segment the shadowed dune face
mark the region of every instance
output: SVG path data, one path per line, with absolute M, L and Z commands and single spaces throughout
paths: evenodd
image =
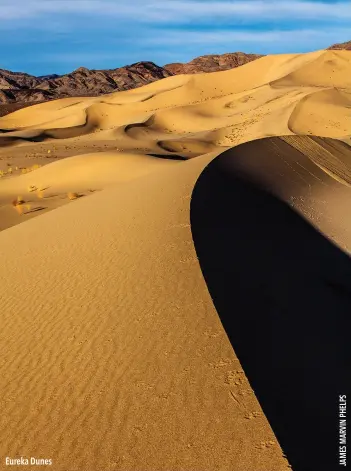
M 351 357 L 349 334 L 351 327 L 351 258 L 330 239 L 342 239 L 347 248 L 351 248 L 351 230 L 349 207 L 334 220 L 323 222 L 325 206 L 329 204 L 336 206 L 334 191 L 339 192 L 339 206 L 349 201 L 351 189 L 324 172 L 301 151 L 309 146 L 311 137 L 294 137 L 293 147 L 287 138 L 265 139 L 244 144 L 226 152 L 210 163 L 198 179 L 192 196 L 191 209 L 191 225 L 194 243 L 204 277 L 222 323 L 255 393 L 294 471 L 331 470 L 338 468 L 338 397 L 350 390 L 349 370 Z M 335 142 L 316 138 L 319 143 L 330 149 Z M 306 196 L 315 200 L 313 212 Z M 347 154 L 351 164 L 351 148 Z M 295 148 L 298 141 L 300 150 Z
M 189 158 L 192 157 L 200 156 L 215 150 L 215 146 L 210 143 L 204 141 L 190 140 L 185 140 L 178 140 L 158 141 L 157 144 L 160 149 L 173 153 L 179 153 L 188 156 Z

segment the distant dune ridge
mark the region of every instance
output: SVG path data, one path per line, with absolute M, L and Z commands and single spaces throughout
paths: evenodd
M 121 91 L 139 87 L 157 80 L 178 74 L 187 74 L 219 71 L 237 67 L 262 56 L 237 52 L 236 53 L 217 55 L 210 55 L 199 57 L 186 64 L 168 64 L 163 67 L 158 66 L 152 62 L 140 62 L 120 68 L 107 70 L 91 70 L 84 67 L 80 67 L 71 73 L 61 76 L 54 74 L 37 77 L 24 73 L 0 69 L 0 103 L 27 102 L 43 101 L 71 96 L 95 96 L 116 91 Z
M 235 68 L 264 56 L 257 54 L 249 54 L 241 52 L 235 52 L 225 54 L 200 56 L 187 63 L 171 63 L 160 67 L 152 62 L 140 62 L 123 67 L 107 70 L 91 70 L 84 67 L 80 67 L 71 73 L 60 76 L 56 74 L 51 74 L 37 77 L 24 73 L 0 69 L 0 116 L 17 109 L 9 106 L 2 108 L 1 103 L 7 104 L 16 103 L 39 102 L 72 96 L 96 96 L 107 93 L 132 89 L 172 75 L 185 74 L 194 74 L 208 72 L 213 72 Z M 350 49 L 350 42 L 334 45 L 329 49 Z
M 347 370 L 348 350 L 343 360 L 338 359 L 348 333 L 351 226 L 348 218 L 351 177 L 351 124 L 349 116 L 351 89 L 351 51 L 324 50 L 306 54 L 286 54 L 262 57 L 237 68 L 218 72 L 173 75 L 134 89 L 95 96 L 68 97 L 23 108 L 0 118 L 0 299 L 0 376 L 0 456 L 52 458 L 51 471 L 156 471 L 289 471 L 307 471 L 300 454 L 306 445 L 306 423 L 298 440 L 302 414 L 294 414 L 294 396 L 305 407 L 300 381 L 304 374 L 315 380 L 320 397 L 307 403 L 312 417 L 324 417 L 307 446 L 324 444 L 313 457 L 318 464 L 329 461 L 331 441 L 327 403 L 335 385 L 343 389 L 338 372 Z M 316 349 L 307 349 L 306 364 L 301 359 L 300 344 L 311 335 Z M 282 354 L 269 364 L 270 346 Z M 299 325 L 289 315 L 292 308 L 299 308 Z M 215 270 L 220 271 L 223 284 L 213 284 Z M 246 312 L 253 307 L 264 310 L 264 317 Z M 338 321 L 344 316 L 346 328 L 340 331 Z M 327 306 L 334 306 L 333 317 L 326 315 Z M 217 230 L 211 234 L 208 214 Z M 282 368 L 282 383 L 274 373 Z M 319 305 L 321 316 L 311 311 Z M 277 386 L 270 396 L 270 385 Z

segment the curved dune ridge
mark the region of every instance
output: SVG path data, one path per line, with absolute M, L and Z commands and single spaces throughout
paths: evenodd
M 270 123 L 274 122 L 275 134 L 287 134 L 287 128 L 293 133 L 322 135 L 334 137 L 348 137 L 351 133 L 347 111 L 350 105 L 351 73 L 351 55 L 349 51 L 318 51 L 310 54 L 297 54 L 268 56 L 235 69 L 210 74 L 184 75 L 170 77 L 134 90 L 114 93 L 100 97 L 62 99 L 19 110 L 0 119 L 1 142 L 12 144 L 19 140 L 58 141 L 79 137 L 86 139 L 113 139 L 116 131 L 128 124 L 144 124 L 144 128 L 125 136 L 125 141 L 133 140 L 135 145 L 145 140 L 150 152 L 151 143 L 146 141 L 148 132 L 152 141 L 156 132 L 169 133 L 169 140 L 189 134 L 186 140 L 198 140 L 196 134 L 201 132 L 204 140 L 211 140 L 215 145 L 230 146 L 250 140 L 251 136 L 257 138 L 271 135 Z M 224 138 L 218 138 L 222 130 L 228 130 Z M 123 139 L 119 139 L 119 147 L 124 149 Z
M 224 153 L 208 165 L 196 183 L 191 202 L 191 224 L 195 247 L 207 286 L 225 330 L 262 408 L 294 470 L 336 469 L 335 450 L 335 397 L 350 388 L 349 370 L 351 354 L 349 335 L 351 324 L 351 222 L 349 217 L 351 148 L 340 142 L 320 138 L 287 136 L 260 140 L 244 144 Z M 342 167 L 342 158 L 348 158 L 348 181 L 341 182 L 317 164 L 329 154 L 331 166 L 337 160 Z M 306 422 L 320 424 L 312 432 Z M 320 450 L 317 454 L 310 454 L 311 448 Z
M 2 260 L 1 270 L 2 328 L 1 437 L 1 455 L 53 456 L 54 469 L 104 469 L 263 469 L 267 471 L 289 469 L 276 438 L 298 470 L 302 468 L 295 441 L 301 449 L 304 425 L 299 419 L 305 413 L 324 417 L 331 391 L 342 386 L 346 364 L 340 356 L 345 340 L 337 325 L 350 310 L 349 284 L 350 264 L 348 256 L 329 241 L 351 250 L 351 230 L 348 215 L 349 175 L 343 184 L 317 164 L 328 154 L 331 166 L 346 163 L 351 151 L 345 143 L 321 138 L 289 136 L 247 143 L 217 156 L 212 154 L 183 162 L 156 161 L 161 165 L 152 172 L 12 228 L 0 233 Z M 321 399 L 306 407 L 301 394 L 316 386 Z M 230 316 L 222 311 L 220 294 L 230 296 Z M 264 310 L 263 318 L 258 314 L 245 326 L 245 313 L 260 309 Z M 306 317 L 296 324 L 294 337 L 285 334 L 292 329 L 292 314 Z M 276 325 L 272 316 L 288 309 L 290 316 Z M 245 334 L 239 343 L 230 326 L 237 325 Z M 268 301 L 255 308 L 249 298 L 259 300 L 256 290 Z M 226 183 L 235 174 L 234 201 Z M 210 275 L 224 283 L 219 294 Z M 213 268 L 206 259 L 208 255 L 222 264 Z M 220 181 L 213 176 L 212 166 L 223 172 Z M 235 236 L 223 239 L 223 230 L 233 229 Z M 288 365 L 297 376 L 281 375 Z M 206 224 L 213 211 L 220 219 Z M 302 352 L 295 346 L 304 337 Z M 260 329 L 253 329 L 251 321 L 260 323 Z M 300 409 L 293 422 L 297 399 Z M 229 268 L 234 266 L 238 270 L 239 278 Z M 290 428 L 287 438 L 281 428 Z M 325 312 L 333 305 L 332 316 Z M 327 362 L 328 374 L 322 375 Z M 327 456 L 320 451 L 318 460 Z
M 51 458 L 53 471 L 168 470 L 282 471 L 290 469 L 305 471 L 297 436 L 304 437 L 302 395 L 316 385 L 320 399 L 310 404 L 312 416 L 332 420 L 324 409 L 336 387 L 342 390 L 345 364 L 339 357 L 345 347 L 344 328 L 338 332 L 337 326 L 350 310 L 350 272 L 351 230 L 347 207 L 351 181 L 349 107 L 351 52 L 320 51 L 310 54 L 268 56 L 236 69 L 218 73 L 171 77 L 135 90 L 96 97 L 57 100 L 20 110 L 0 119 L 0 236 L 1 258 L 0 403 L 0 456 Z M 333 442 L 325 425 L 314 436 L 324 444 Z M 325 446 L 316 459 L 329 459 L 329 447 Z M 303 345 L 304 361 L 296 345 Z M 303 374 L 310 378 L 302 389 Z
M 133 469 L 222 469 L 279 471 L 289 469 L 277 439 L 296 470 L 303 469 L 300 459 L 305 426 L 300 418 L 306 413 L 326 418 L 315 437 L 328 438 L 326 403 L 337 386 L 342 391 L 347 365 L 340 357 L 345 340 L 338 326 L 350 310 L 349 281 L 350 269 L 351 227 L 347 217 L 350 176 L 345 174 L 345 184 L 332 176 L 336 161 L 350 168 L 351 148 L 344 143 L 324 138 L 288 136 L 247 143 L 218 155 L 214 153 L 179 163 L 156 158 L 157 167 L 150 172 L 111 186 L 103 191 L 0 233 L 2 256 L 0 289 L 2 302 L 0 343 L 2 347 L 1 374 L 1 456 L 52 456 L 54 470 L 79 469 Z M 316 386 L 320 399 L 307 407 L 302 396 Z M 277 322 L 273 315 L 290 314 Z M 318 459 L 326 459 L 326 452 L 319 451 Z M 221 286 L 213 285 L 212 273 Z M 220 179 L 213 169 L 220 168 Z

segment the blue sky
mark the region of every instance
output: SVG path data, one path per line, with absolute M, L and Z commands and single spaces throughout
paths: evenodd
M 266 54 L 277 53 L 305 52 L 324 48 L 334 43 L 351 40 L 351 0 L 328 1 L 324 0 L 216 0 L 8 0 L 0 0 L 0 68 L 40 75 L 52 73 L 65 74 L 81 66 L 95 69 L 114 68 L 144 60 L 152 61 L 160 65 L 172 62 L 184 62 L 200 55 L 240 51 Z

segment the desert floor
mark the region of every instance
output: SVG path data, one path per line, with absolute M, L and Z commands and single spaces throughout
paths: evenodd
M 292 405 L 295 399 L 302 402 L 301 377 L 288 375 L 303 358 L 298 350 L 290 356 L 300 341 L 297 327 L 268 318 L 264 320 L 271 308 L 268 298 L 294 312 L 324 313 L 332 305 L 337 319 L 344 318 L 348 288 L 341 286 L 350 273 L 351 229 L 348 200 L 351 180 L 351 125 L 349 114 L 351 103 L 351 51 L 319 51 L 308 54 L 267 56 L 239 68 L 225 72 L 171 77 L 138 89 L 98 97 L 62 99 L 25 108 L 0 118 L 0 247 L 1 251 L 0 374 L 0 457 L 51 458 L 53 471 L 278 471 L 303 469 L 296 439 L 302 417 Z M 311 377 L 305 392 L 319 381 L 322 366 L 328 379 L 336 383 L 344 368 L 333 370 L 341 351 L 324 335 L 327 330 L 337 342 L 336 325 L 324 322 L 307 357 L 306 370 Z M 292 408 L 280 420 L 273 407 L 282 396 Z M 326 285 L 340 287 L 337 295 L 327 290 L 316 306 L 312 301 Z M 312 316 L 301 341 L 309 343 L 316 320 Z M 281 335 L 295 328 L 293 345 Z M 246 316 L 262 309 L 262 322 Z M 321 380 L 327 398 L 334 392 Z M 311 417 L 318 417 L 320 409 L 317 401 Z M 302 304 L 302 294 L 311 298 L 307 304 Z M 315 274 L 318 280 L 305 287 Z M 286 273 L 275 280 L 273 273 Z M 285 424 L 292 424 L 289 436 Z

